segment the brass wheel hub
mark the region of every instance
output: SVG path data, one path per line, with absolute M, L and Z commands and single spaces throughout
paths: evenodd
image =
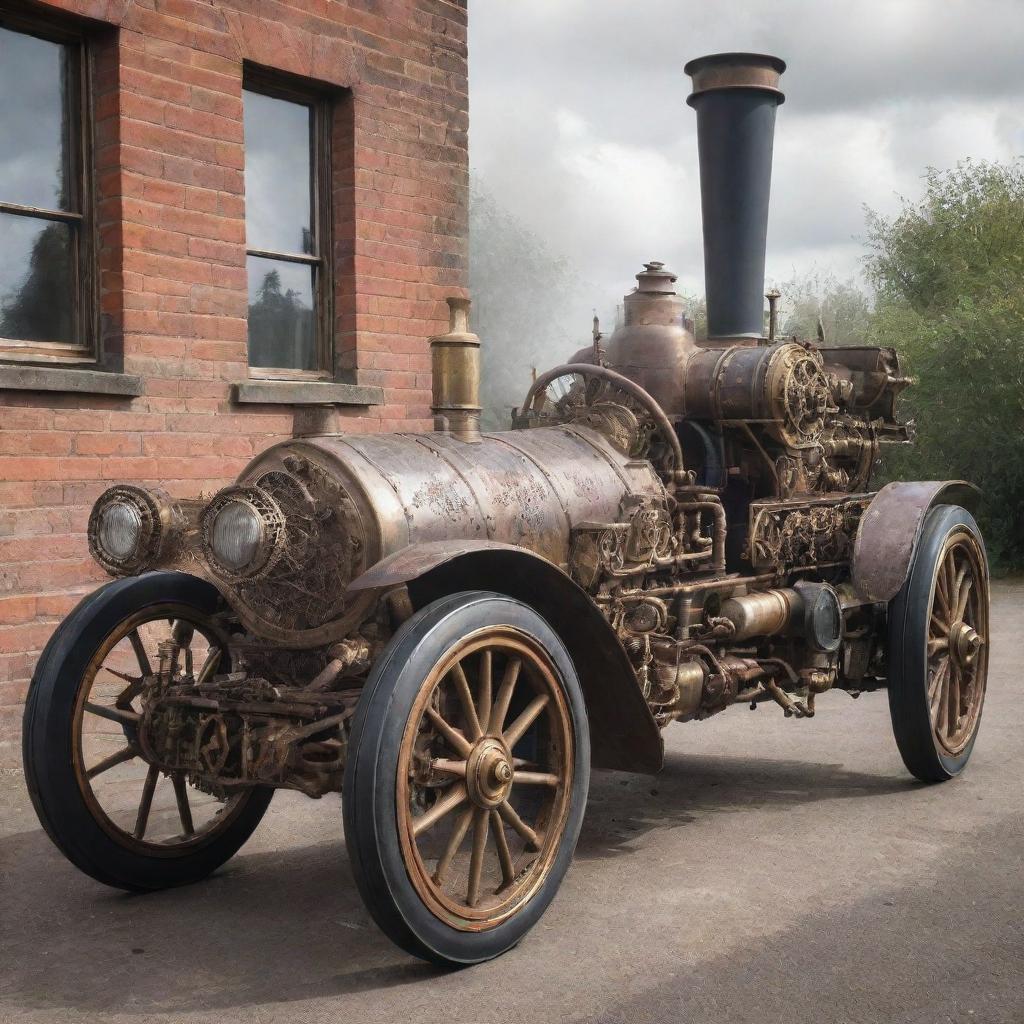
M 978 632 L 966 622 L 960 621 L 954 623 L 950 631 L 949 645 L 953 656 L 962 668 L 969 667 L 974 661 L 983 641 Z
M 476 744 L 468 757 L 466 778 L 469 796 L 473 803 L 482 808 L 493 808 L 503 803 L 507 798 L 514 779 L 514 771 L 509 753 L 500 741 L 486 736 Z
M 510 626 L 494 624 L 467 635 L 458 646 L 439 660 L 423 683 L 408 720 L 402 742 L 396 790 L 400 844 L 410 880 L 429 911 L 450 926 L 465 931 L 485 931 L 510 918 L 536 894 L 553 867 L 569 811 L 573 781 L 573 736 L 570 710 L 550 656 L 532 637 Z

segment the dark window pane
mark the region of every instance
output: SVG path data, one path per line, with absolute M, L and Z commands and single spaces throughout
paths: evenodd
M 0 213 L 0 338 L 27 341 L 74 343 L 73 290 L 73 229 L 68 224 Z
M 68 104 L 69 55 L 65 46 L 0 28 L 0 196 L 0 200 L 21 205 L 64 210 L 73 210 L 74 188 L 67 162 L 69 147 L 67 143 L 68 119 L 71 114 Z
M 308 265 L 249 256 L 248 261 L 249 305 L 248 333 L 250 366 L 311 370 L 316 368 L 316 361 L 313 301 L 313 268 Z
M 247 248 L 282 252 L 312 254 L 311 221 L 311 107 L 245 90 L 244 99 L 245 171 Z

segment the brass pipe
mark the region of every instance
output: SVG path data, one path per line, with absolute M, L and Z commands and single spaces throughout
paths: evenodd
M 480 427 L 480 338 L 469 331 L 469 311 L 471 303 L 468 298 L 452 297 L 447 300 L 449 308 L 449 332 L 430 338 L 432 377 L 432 406 L 435 428 L 467 443 L 481 442 Z

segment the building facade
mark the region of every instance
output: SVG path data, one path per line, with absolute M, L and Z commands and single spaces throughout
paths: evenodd
M 57 0 L 49 2 L 0 1 L 0 387 L 0 766 L 20 763 L 20 714 L 35 661 L 60 618 L 105 578 L 88 556 L 85 532 L 89 510 L 98 494 L 116 480 L 157 483 L 174 496 L 209 494 L 233 479 L 254 453 L 291 432 L 295 410 L 332 406 L 352 431 L 428 428 L 430 385 L 427 338 L 447 326 L 446 296 L 466 294 L 468 202 L 466 0 Z

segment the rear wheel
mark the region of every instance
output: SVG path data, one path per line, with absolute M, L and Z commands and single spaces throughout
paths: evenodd
M 410 618 L 378 662 L 360 701 L 351 735 L 343 801 L 346 839 L 361 894 L 375 920 L 396 943 L 413 954 L 440 964 L 469 964 L 495 957 L 517 943 L 548 907 L 569 865 L 581 825 L 589 779 L 589 739 L 581 690 L 567 651 L 545 620 L 523 604 L 497 594 L 469 593 L 441 599 Z
M 983 542 L 974 518 L 960 506 L 939 506 L 928 512 L 906 582 L 890 606 L 889 673 L 889 700 L 893 727 L 900 752 L 909 771 L 924 782 L 944 781 L 962 772 L 973 750 L 981 718 L 987 679 L 989 628 L 989 570 Z
M 183 774 L 165 775 L 148 760 L 140 740 L 141 694 L 146 680 L 159 671 L 177 678 L 187 674 L 197 679 L 230 670 L 227 640 L 213 616 L 221 600 L 211 584 L 183 573 L 162 572 L 115 581 L 85 598 L 61 623 L 40 658 L 27 698 L 23 734 L 23 754 L 27 783 L 37 813 L 50 838 L 73 864 L 103 883 L 130 890 L 152 890 L 199 880 L 232 857 L 261 820 L 273 793 L 269 788 L 249 789 L 222 799 L 193 787 Z

